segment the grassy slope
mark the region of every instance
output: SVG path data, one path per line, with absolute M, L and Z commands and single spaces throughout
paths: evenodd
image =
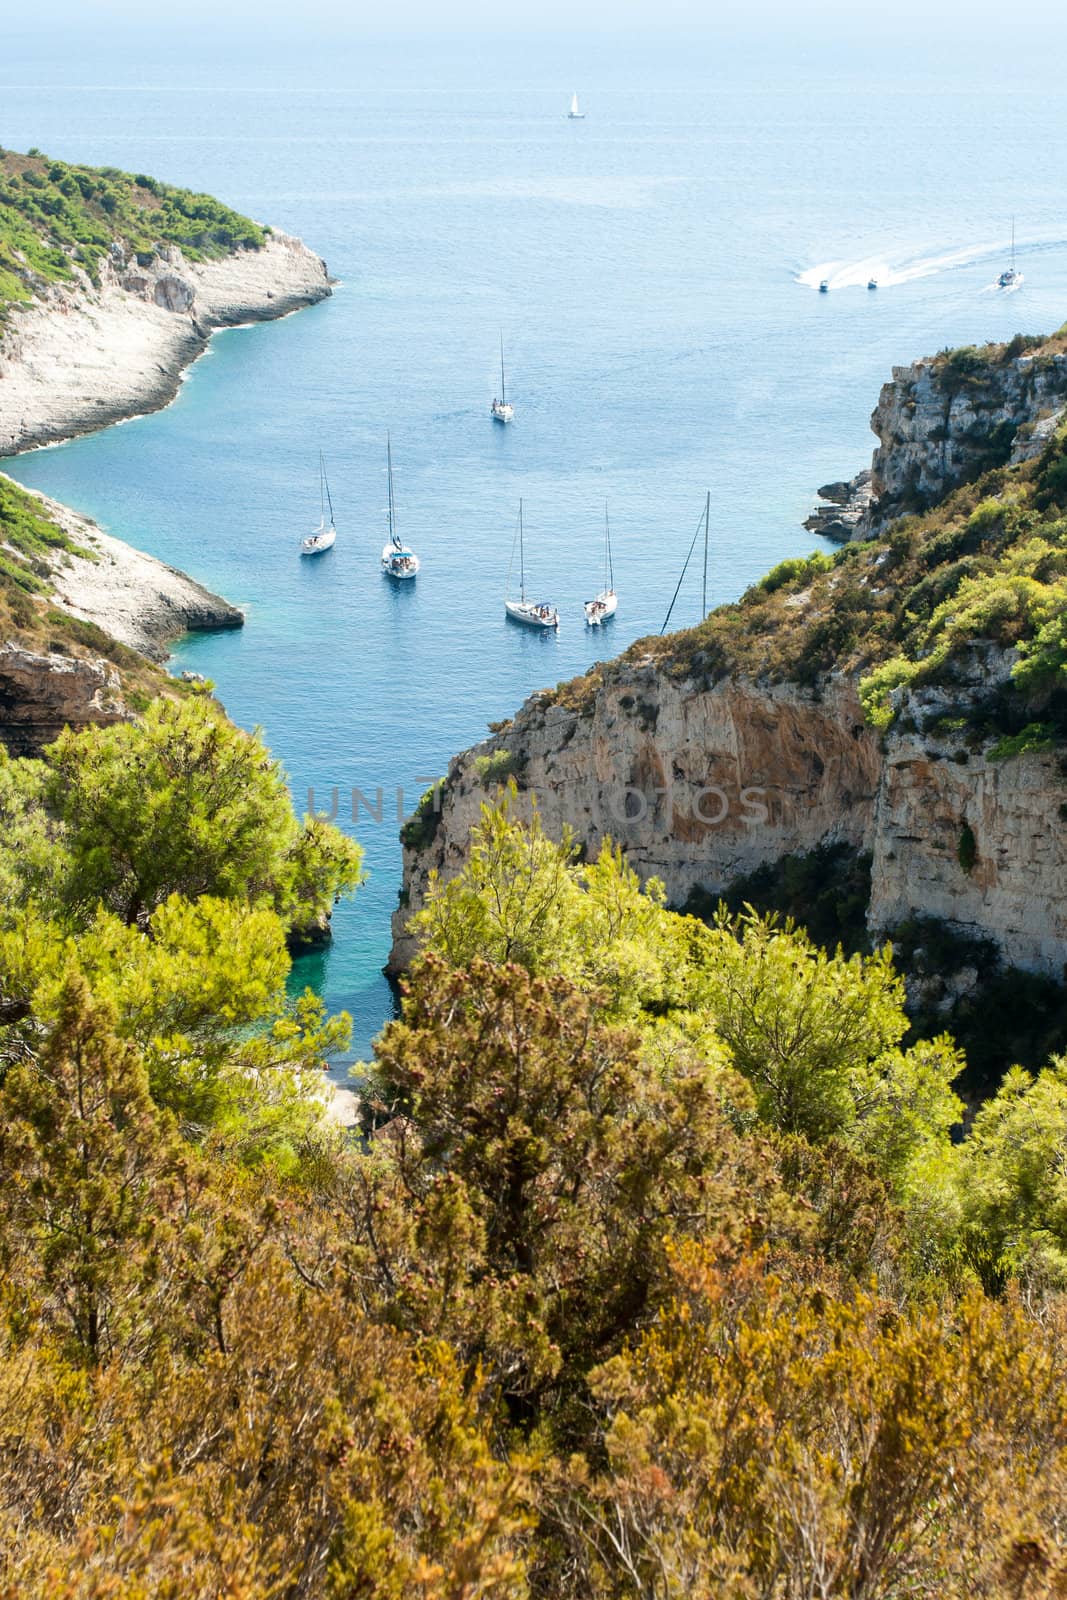
M 132 175 L 110 168 L 96 169 L 52 160 L 35 151 L 26 156 L 0 150 L 0 326 L 12 303 L 30 301 L 51 283 L 71 280 L 79 267 L 96 281 L 102 260 L 117 240 L 146 264 L 166 245 L 178 245 L 190 260 L 221 256 L 236 248 L 258 248 L 265 242 L 266 230 L 211 197 L 175 188 L 142 174 Z
M 67 552 L 77 548 L 64 531 L 47 517 L 38 501 L 15 484 L 0 475 L 0 642 L 13 642 L 38 652 L 107 659 L 120 670 L 126 702 L 136 709 L 159 692 L 181 692 L 182 686 L 137 652 L 115 640 L 95 624 L 71 617 L 51 605 L 50 567 Z

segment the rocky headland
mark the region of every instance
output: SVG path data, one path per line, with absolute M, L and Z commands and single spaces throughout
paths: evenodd
M 332 291 L 324 262 L 297 239 L 273 231 L 259 249 L 241 248 L 219 259 L 189 262 L 177 246 L 167 246 L 145 266 L 117 240 L 101 263 L 96 284 L 80 271 L 69 281 L 48 285 L 29 303 L 12 306 L 0 343 L 0 457 L 67 438 L 166 406 L 178 392 L 185 369 L 205 350 L 213 330 L 242 323 L 275 319 L 327 297 Z
M 116 640 L 156 662 L 166 660 L 169 645 L 187 632 L 223 630 L 243 626 L 244 613 L 182 572 L 106 533 L 97 524 L 44 495 L 34 494 L 44 514 L 67 534 L 72 546 L 59 551 L 47 565 L 53 606 L 73 617 L 96 625 Z
M 163 184 L 145 175 L 71 165 L 45 156 L 0 150 L 0 457 L 55 442 L 164 406 L 175 396 L 186 370 L 218 328 L 277 318 L 320 301 L 332 293 L 325 263 L 299 240 L 261 226 L 212 198 Z M 66 725 L 79 726 L 125 718 L 171 683 L 157 668 L 175 639 L 187 631 L 239 627 L 242 613 L 183 573 L 127 545 L 54 500 L 29 493 L 0 473 L 0 740 L 13 754 L 35 754 Z
M 1067 645 L 1056 631 L 1067 612 L 1067 433 L 1059 416 L 1067 396 L 1067 359 L 1050 341 L 1033 354 L 1005 348 L 949 354 L 897 370 L 873 417 L 879 440 L 870 479 L 871 504 L 838 554 L 784 563 L 742 598 L 684 634 L 640 641 L 618 659 L 569 684 L 535 694 L 492 738 L 453 759 L 444 782 L 406 826 L 402 902 L 395 916 L 391 969 L 400 972 L 414 953 L 408 923 L 436 873 L 448 878 L 462 867 L 482 802 L 513 780 L 517 815 L 537 809 L 551 836 L 568 828 L 588 856 L 608 834 L 623 845 L 640 878 L 660 877 L 674 906 L 708 904 L 750 876 L 835 846 L 863 864 L 867 887 L 866 924 L 872 939 L 922 918 L 997 954 L 1005 964 L 1062 981 L 1067 960 L 1067 682 Z M 835 510 L 854 498 L 853 485 L 831 485 Z
M 1048 339 L 1018 337 L 1006 346 L 964 347 L 893 369 L 892 380 L 883 386 L 870 425 L 878 441 L 871 465 L 850 479 L 818 489 L 819 501 L 804 527 L 840 542 L 869 538 L 905 515 L 921 514 L 940 503 L 953 490 L 994 468 L 1035 459 L 1055 434 L 1067 409 L 1067 335 L 1062 331 Z

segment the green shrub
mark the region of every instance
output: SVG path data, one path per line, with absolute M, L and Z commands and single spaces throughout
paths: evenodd
M 432 841 L 439 825 L 441 809 L 441 790 L 444 780 L 439 780 L 424 792 L 413 814 L 403 823 L 399 834 L 401 842 L 405 847 L 414 851 L 425 849 Z
M 1031 722 L 1020 733 L 1000 739 L 989 752 L 989 759 L 995 761 L 1003 761 L 1029 753 L 1034 753 L 1047 750 L 1056 744 L 1056 730 L 1049 724 Z
M 957 848 L 957 858 L 960 866 L 965 873 L 969 875 L 972 871 L 977 859 L 977 844 L 973 830 L 965 821 L 961 828 Z
M 505 784 L 510 776 L 514 775 L 519 764 L 515 753 L 506 749 L 500 749 L 478 757 L 474 761 L 474 771 L 480 783 L 485 787 Z

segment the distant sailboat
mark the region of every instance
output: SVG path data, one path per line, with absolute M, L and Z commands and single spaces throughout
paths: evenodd
M 320 450 L 320 525 L 313 533 L 301 540 L 301 556 L 313 556 L 321 554 L 330 549 L 335 542 L 336 536 L 333 512 L 323 455 Z M 330 515 L 327 522 L 327 507 Z
M 505 610 L 508 617 L 517 622 L 541 630 L 559 628 L 558 609 L 546 602 L 527 601 L 525 590 L 523 503 L 520 498 L 517 537 L 520 561 L 520 597 L 517 601 L 510 599 L 510 582 L 515 550 L 514 543 L 505 596 Z
M 617 610 L 618 600 L 613 584 L 613 571 L 610 540 L 610 530 L 607 504 L 605 504 L 605 555 L 604 584 L 602 590 L 591 600 L 584 603 L 584 611 L 587 624 L 597 626 L 614 616 Z
M 494 398 L 491 408 L 491 415 L 493 420 L 502 424 L 508 424 L 513 420 L 514 412 L 513 406 L 507 402 L 504 363 L 503 341 L 501 333 L 500 350 L 500 365 L 501 393 L 499 398 Z
M 1011 228 L 1011 255 L 1010 266 L 999 274 L 997 286 L 1002 289 L 1010 289 L 1019 287 L 1023 281 L 1023 274 L 1016 269 L 1015 241 L 1015 219 L 1013 216 Z
M 579 107 L 579 102 L 576 90 L 572 96 L 570 108 L 568 115 L 568 120 L 584 120 L 585 114 Z
M 420 567 L 419 559 L 412 550 L 403 544 L 396 530 L 396 518 L 390 438 L 387 433 L 388 512 L 389 540 L 382 549 L 381 564 L 383 574 L 397 580 L 415 579 Z

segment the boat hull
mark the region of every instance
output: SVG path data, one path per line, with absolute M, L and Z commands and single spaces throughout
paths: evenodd
M 587 624 L 591 626 L 599 626 L 616 615 L 618 600 L 617 595 L 612 591 L 606 591 L 596 596 L 594 600 L 584 603 L 584 611 Z
M 491 416 L 493 421 L 505 425 L 512 422 L 514 414 L 514 407 L 509 403 L 502 406 L 498 405 L 491 406 Z
M 554 609 L 550 609 L 546 618 L 539 609 L 521 602 L 505 601 L 505 609 L 507 617 L 520 624 L 542 631 L 557 629 L 559 625 L 558 613 Z
M 317 556 L 323 554 L 334 546 L 337 532 L 332 528 L 321 534 L 317 534 L 301 541 L 301 556 Z
M 381 559 L 381 568 L 384 575 L 397 582 L 410 581 L 417 577 L 420 567 L 420 562 L 418 557 L 412 554 L 408 557 L 410 564 L 400 565 L 396 564 L 396 553 L 392 546 L 387 545 L 383 549 Z

